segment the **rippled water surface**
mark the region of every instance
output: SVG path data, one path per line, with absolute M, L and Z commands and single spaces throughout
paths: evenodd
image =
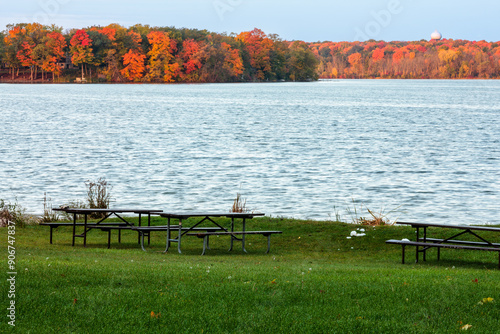
M 113 206 L 163 209 L 167 211 L 207 210 L 228 211 L 238 191 L 247 199 L 247 207 L 270 215 L 327 220 L 339 214 L 347 222 L 362 208 L 389 213 L 389 219 L 449 223 L 500 224 L 500 81 L 449 81 L 347 80 L 306 83 L 170 85 L 0 85 L 0 199 L 17 202 L 32 212 L 42 212 L 44 191 L 58 205 L 87 197 L 84 181 L 104 177 L 112 184 Z

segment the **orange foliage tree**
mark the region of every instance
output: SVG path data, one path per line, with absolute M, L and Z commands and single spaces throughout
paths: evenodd
M 149 42 L 151 47 L 147 55 L 149 58 L 147 69 L 148 69 L 147 79 L 150 81 L 174 82 L 180 71 L 179 64 L 173 62 L 174 58 L 173 53 L 176 49 L 176 40 L 170 39 L 169 34 L 161 31 L 152 31 L 147 36 Z
M 123 63 L 125 66 L 121 71 L 122 75 L 126 78 L 131 81 L 139 82 L 142 78 L 145 70 L 145 66 L 144 62 L 146 57 L 145 55 L 136 50 L 129 50 L 129 52 L 124 55 L 123 59 Z
M 249 32 L 242 32 L 235 38 L 242 42 L 249 55 L 251 67 L 255 70 L 255 77 L 259 80 L 265 80 L 272 74 L 271 69 L 271 52 L 273 48 L 273 41 L 267 37 L 267 35 L 261 30 L 256 28 Z
M 64 49 L 66 46 L 66 41 L 64 37 L 61 33 L 57 32 L 52 32 L 47 34 L 44 40 L 47 52 L 44 58 L 43 63 L 43 69 L 48 72 L 52 72 L 52 79 L 54 80 L 56 75 L 60 75 L 62 70 L 60 66 L 57 64 L 60 59 L 64 57 Z
M 88 33 L 84 29 L 80 29 L 74 34 L 70 41 L 70 51 L 72 55 L 72 61 L 74 65 L 81 65 L 82 73 L 82 81 L 84 78 L 84 65 L 92 62 L 94 55 L 92 52 L 92 41 L 89 37 Z

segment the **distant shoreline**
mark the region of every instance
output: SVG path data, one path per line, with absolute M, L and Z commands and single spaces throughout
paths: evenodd
M 498 81 L 500 78 L 334 78 L 336 79 L 328 78 L 321 78 L 315 81 L 262 81 L 250 82 L 252 81 L 244 82 L 220 82 L 216 83 L 210 82 L 177 82 L 173 83 L 151 82 L 88 82 L 81 82 L 61 81 L 57 82 L 37 80 L 29 81 L 31 80 L 4 80 L 0 79 L 0 84 L 17 84 L 56 85 L 60 84 L 81 85 L 93 85 L 97 84 L 114 85 L 174 85 L 187 84 L 191 85 L 210 84 L 226 84 L 231 83 L 235 84 L 256 83 L 264 84 L 275 83 L 302 83 L 324 81 L 344 81 L 365 80 L 369 81 L 392 80 L 415 80 L 419 81 L 423 80 L 444 81 L 474 81 L 478 80 L 487 81 Z

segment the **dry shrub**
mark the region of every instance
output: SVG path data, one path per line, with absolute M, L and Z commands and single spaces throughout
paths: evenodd
M 87 189 L 87 195 L 88 207 L 92 209 L 108 209 L 110 204 L 111 196 L 110 192 L 112 188 L 104 178 L 100 178 L 96 181 L 92 181 L 88 180 L 85 182 Z M 92 215 L 91 214 L 91 218 L 102 218 L 107 215 L 104 213 L 96 213 Z
M 240 192 L 239 194 L 238 192 L 235 200 L 234 200 L 231 212 L 236 213 L 243 213 L 248 212 L 248 209 L 246 207 L 246 199 L 244 200 L 242 200 Z
M 378 212 L 373 211 L 367 208 L 365 209 L 371 217 L 358 217 L 358 211 L 355 200 L 353 198 L 353 204 L 354 208 L 352 211 L 349 207 L 347 210 L 351 215 L 353 223 L 356 224 L 372 226 L 388 225 L 392 225 L 396 223 L 397 219 L 391 220 L 388 216 L 393 213 L 398 211 L 401 206 L 396 207 L 396 208 L 386 212 L 382 209 Z M 361 202 L 360 212 L 363 211 L 363 205 Z
M 1 211 L 0 209 L 0 227 L 5 227 L 8 225 L 9 221 L 13 221 L 13 218 L 9 211 L 5 208 L 4 207 Z

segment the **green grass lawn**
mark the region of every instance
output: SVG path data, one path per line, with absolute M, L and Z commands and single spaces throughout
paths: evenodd
M 1 285 L 3 311 L 0 332 L 43 333 L 459 333 L 464 325 L 472 325 L 466 332 L 479 333 L 500 333 L 500 273 L 497 253 L 442 249 L 440 262 L 436 261 L 436 250 L 429 251 L 426 262 L 414 263 L 415 249 L 407 248 L 407 264 L 401 265 L 401 246 L 384 244 L 387 239 L 415 238 L 414 228 L 391 226 L 370 227 L 330 222 L 319 222 L 265 217 L 249 221 L 247 229 L 282 230 L 284 234 L 271 236 L 271 254 L 265 254 L 267 239 L 261 236 L 247 236 L 247 254 L 242 253 L 240 246 L 228 253 L 229 237 L 211 238 L 211 249 L 201 257 L 202 239 L 183 237 L 183 254 L 177 254 L 175 243 L 168 254 L 163 254 L 165 233 L 154 233 L 147 253 L 140 249 L 135 232 L 127 231 L 122 234 L 122 243 L 118 244 L 115 232 L 111 249 L 107 249 L 107 234 L 97 230 L 90 232 L 85 249 L 80 238 L 75 247 L 71 247 L 71 228 L 54 229 L 54 245 L 49 245 L 49 227 L 37 226 L 16 229 L 16 315 L 15 330 L 8 323 L 8 284 Z M 4 277 L 7 277 L 7 229 L 3 227 L 0 231 L 4 255 Z M 355 228 L 365 228 L 366 237 L 346 239 Z M 445 230 L 436 230 L 431 237 L 447 235 Z M 154 224 L 165 224 L 158 218 Z

